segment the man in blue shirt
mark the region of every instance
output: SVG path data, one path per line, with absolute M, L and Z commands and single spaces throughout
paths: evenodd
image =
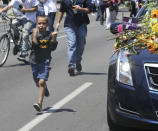
M 75 68 L 79 73 L 82 69 L 81 62 L 84 49 L 86 42 L 87 28 L 87 24 L 91 23 L 90 22 L 87 14 L 91 12 L 92 6 L 91 0 L 62 0 L 58 16 L 58 18 L 56 26 L 56 29 L 58 32 L 60 23 L 64 14 L 65 11 L 66 13 L 66 17 L 64 23 L 64 25 L 67 37 L 68 44 L 68 72 L 70 76 L 74 76 L 75 74 Z

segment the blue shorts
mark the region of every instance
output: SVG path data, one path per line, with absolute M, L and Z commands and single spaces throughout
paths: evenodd
M 37 64 L 31 64 L 32 70 L 33 80 L 34 78 L 35 83 L 38 83 L 39 79 L 45 79 L 43 80 L 47 81 L 49 76 L 49 71 L 51 70 L 50 63 L 50 59 L 45 60 L 44 62 Z

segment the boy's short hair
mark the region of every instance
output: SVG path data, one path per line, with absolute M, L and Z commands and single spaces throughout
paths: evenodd
M 40 15 L 38 16 L 37 17 L 37 21 L 38 23 L 38 18 L 45 18 L 48 24 L 48 17 L 44 15 Z

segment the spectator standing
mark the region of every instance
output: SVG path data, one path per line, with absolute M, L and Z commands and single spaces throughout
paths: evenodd
M 3 6 L 3 8 L 7 6 L 8 4 L 8 0 L 2 0 L 3 4 L 2 8 Z M 5 17 L 7 13 L 7 11 L 4 11 L 2 14 L 2 19 L 5 19 Z
M 47 81 L 49 76 L 49 72 L 51 68 L 50 66 L 51 58 L 51 51 L 53 51 L 56 49 L 58 42 L 56 41 L 57 33 L 57 32 L 50 33 L 52 32 L 48 31 L 47 32 L 48 22 L 48 17 L 44 16 L 38 16 L 37 19 L 37 28 L 34 29 L 33 32 L 32 49 L 30 55 L 30 60 L 32 71 L 33 78 L 37 86 L 38 88 L 39 86 L 39 94 L 38 103 L 36 103 L 32 106 L 39 112 L 43 111 L 42 110 L 42 105 L 44 97 L 44 96 L 48 97 L 49 95 L 49 93 L 46 82 Z
M 137 13 L 138 9 L 138 1 L 136 0 L 131 0 L 130 2 L 130 6 L 131 10 L 130 8 L 131 13 L 130 11 L 130 17 L 134 17 L 133 16 L 135 17 Z
M 92 5 L 91 0 L 73 0 L 75 1 L 69 0 L 62 0 L 58 16 L 57 25 L 56 23 L 56 28 L 58 31 L 60 23 L 64 14 L 64 12 L 66 12 L 66 16 L 64 24 L 65 29 L 67 37 L 68 44 L 68 72 L 70 76 L 74 76 L 75 74 L 75 68 L 79 73 L 82 69 L 81 62 L 84 49 L 86 42 L 87 29 L 87 25 L 88 23 L 89 25 L 90 21 L 87 14 L 91 12 Z
M 96 6 L 95 1 L 97 0 L 93 0 L 91 1 L 92 5 L 92 15 L 95 15 L 96 10 Z
M 45 15 L 48 16 L 49 26 L 50 31 L 53 32 L 54 30 L 54 23 L 57 10 L 57 4 L 56 0 L 43 0 L 44 6 Z
M 18 12 L 16 13 L 20 16 L 19 17 L 17 21 L 14 21 L 14 25 L 16 26 L 20 26 L 24 27 L 22 29 L 23 34 L 22 38 L 23 38 L 22 46 L 20 54 L 18 58 L 18 60 L 23 61 L 24 61 L 26 56 L 28 55 L 27 51 L 29 46 L 28 47 L 29 42 L 28 44 L 29 38 L 29 34 L 31 30 L 35 24 L 36 20 L 36 14 L 39 2 L 37 1 L 39 0 L 13 0 L 8 4 L 9 5 L 0 10 L 0 14 L 5 11 L 9 10 L 11 7 L 16 8 Z
M 111 24 L 110 25 L 115 22 L 118 12 L 119 8 L 119 4 L 122 2 L 119 0 L 111 0 L 110 6 L 109 7 L 111 15 L 111 22 L 110 20 Z
M 107 11 L 106 11 L 109 5 L 110 0 L 100 0 L 99 5 L 101 11 L 100 24 L 103 25 L 104 23 L 104 19 L 105 15 L 104 15 L 106 12 L 106 20 L 107 18 L 107 16 L 110 12 L 107 14 L 107 13 Z M 107 21 L 106 24 L 107 26 Z M 110 17 L 108 16 L 108 18 Z
M 106 9 L 106 29 L 110 29 L 111 23 L 111 13 L 109 7 L 109 6 L 111 2 L 110 1 Z
M 107 4 L 108 6 L 106 8 L 106 29 L 110 29 L 111 24 L 114 22 L 115 22 L 118 11 L 118 5 L 120 4 L 120 0 L 108 0 Z
M 101 16 L 101 10 L 99 5 L 99 1 L 101 0 L 95 0 L 95 4 L 97 9 L 97 12 L 96 21 L 99 21 Z

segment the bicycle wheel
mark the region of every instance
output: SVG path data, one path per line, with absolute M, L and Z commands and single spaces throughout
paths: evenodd
M 4 35 L 0 38 L 0 67 L 2 67 L 5 63 L 8 57 L 10 48 L 10 43 L 8 38 L 6 34 Z

